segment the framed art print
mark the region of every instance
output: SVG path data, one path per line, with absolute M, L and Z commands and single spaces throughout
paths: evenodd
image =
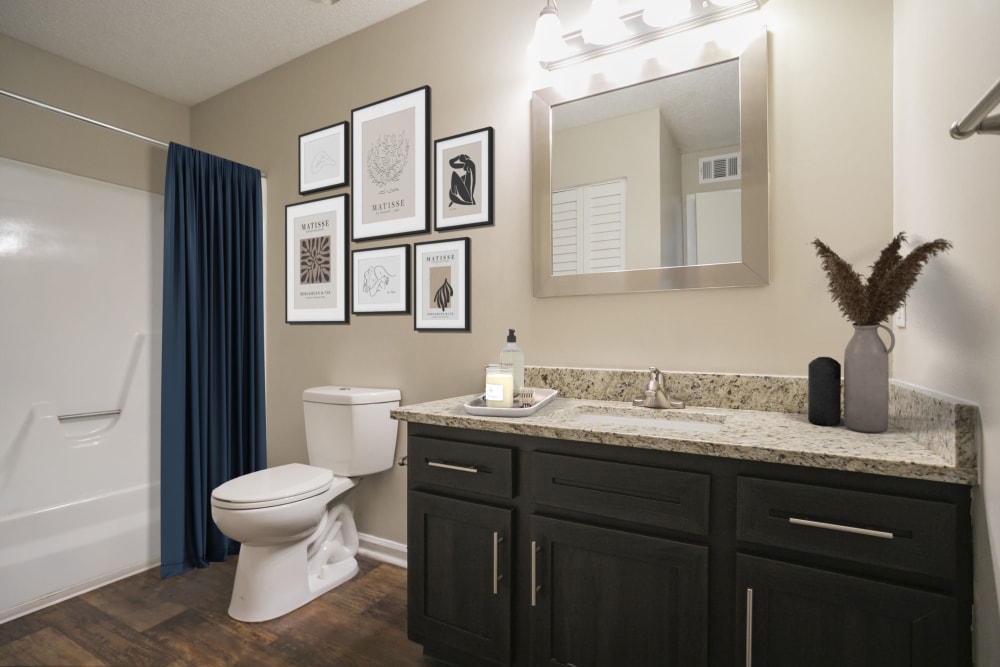
M 493 224 L 493 127 L 488 127 L 479 130 L 435 141 L 435 229 L 439 230 Z
M 410 245 L 399 245 L 368 250 L 353 250 L 352 255 L 353 276 L 352 281 L 352 312 L 356 314 L 377 314 L 410 313 L 409 284 L 410 262 Z
M 444 241 L 414 244 L 414 308 L 415 330 L 420 331 L 470 331 L 470 240 L 466 238 Z
M 342 122 L 337 124 L 299 136 L 299 193 L 304 194 L 347 184 L 347 168 L 348 122 Z
M 349 318 L 348 307 L 347 237 L 348 194 L 286 206 L 286 323 L 347 323 Z
M 428 169 L 429 100 L 430 88 L 426 86 L 352 111 L 352 162 L 354 197 L 352 221 L 352 240 L 357 241 L 424 232 L 429 230 Z

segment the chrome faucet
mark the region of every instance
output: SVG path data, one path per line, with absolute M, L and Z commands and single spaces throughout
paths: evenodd
M 655 367 L 649 367 L 650 378 L 644 397 L 639 397 L 633 401 L 633 405 L 657 409 L 682 409 L 686 406 L 683 401 L 670 399 L 664 387 L 664 380 L 663 375 L 660 370 Z

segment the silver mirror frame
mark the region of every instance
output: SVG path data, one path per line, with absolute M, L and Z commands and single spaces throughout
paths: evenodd
M 584 95 L 570 97 L 551 87 L 533 92 L 531 106 L 534 297 L 543 297 L 766 285 L 769 281 L 769 180 L 768 143 L 768 32 L 764 30 L 751 40 L 742 53 L 719 57 L 717 51 L 705 49 L 695 62 L 682 68 L 672 68 L 652 61 L 646 64 L 641 77 L 629 82 L 594 80 Z M 551 185 L 552 107 L 577 99 L 719 63 L 735 58 L 739 58 L 740 116 L 741 151 L 743 171 L 741 185 L 742 262 L 707 265 L 682 266 L 558 276 L 552 276 Z

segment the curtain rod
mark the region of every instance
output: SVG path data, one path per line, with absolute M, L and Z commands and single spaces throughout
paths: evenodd
M 131 131 L 112 125 L 51 105 L 26 97 L 22 96 L 0 88 L 0 95 L 8 97 L 23 102 L 79 120 L 138 139 L 163 147 L 168 148 L 169 144 Z
M 951 127 L 950 132 L 951 136 L 956 139 L 964 139 L 978 133 L 1000 134 L 1000 114 L 987 115 L 1000 104 L 1000 81 L 999 79 L 962 121 L 954 123 Z

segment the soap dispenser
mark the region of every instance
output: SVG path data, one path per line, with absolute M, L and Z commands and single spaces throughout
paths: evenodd
M 517 345 L 515 331 L 514 329 L 508 329 L 507 343 L 501 351 L 500 356 L 500 366 L 511 370 L 513 376 L 514 390 L 516 392 L 524 387 L 524 358 L 522 350 Z

